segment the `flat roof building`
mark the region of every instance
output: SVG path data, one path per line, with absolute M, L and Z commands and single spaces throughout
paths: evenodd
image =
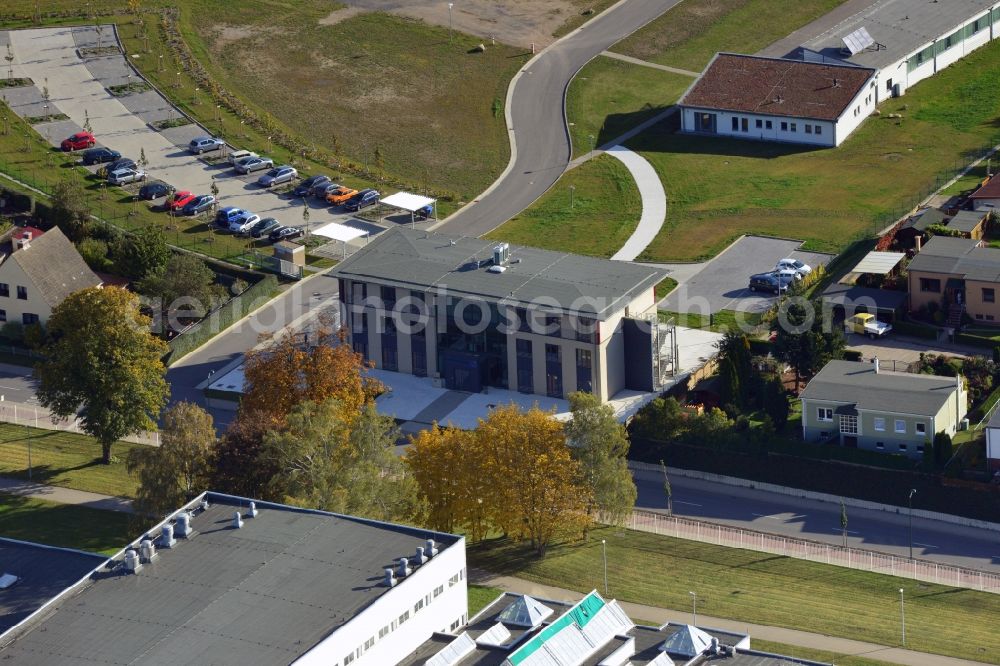
M 654 289 L 667 272 L 651 267 L 478 239 L 397 228 L 384 233 L 331 271 L 339 280 L 342 317 L 354 349 L 380 369 L 431 377 L 446 388 L 474 392 L 493 387 L 564 398 L 573 391 L 589 391 L 605 401 L 624 389 L 651 391 L 660 387 L 666 368 L 676 357 L 672 328 L 657 324 Z
M 451 631 L 466 623 L 467 605 L 464 538 L 336 514 L 207 493 L 190 503 L 139 541 L 91 571 L 83 580 L 62 590 L 49 606 L 0 636 L 0 658 L 21 665 L 119 663 L 168 664 L 322 664 L 328 666 L 396 664 L 438 631 Z

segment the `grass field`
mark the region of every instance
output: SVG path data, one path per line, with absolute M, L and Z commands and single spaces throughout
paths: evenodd
M 888 666 L 891 662 L 881 661 L 860 656 L 848 655 L 793 645 L 763 640 L 751 637 L 751 649 L 755 650 L 827 663 L 839 666 Z
M 495 600 L 503 592 L 500 589 L 487 586 L 469 584 L 468 587 L 468 617 L 471 618 L 480 611 Z
M 685 0 L 657 19 L 612 47 L 612 51 L 662 64 L 700 72 L 716 52 L 725 51 L 753 54 L 840 5 L 845 0 Z
M 539 561 L 528 548 L 499 541 L 469 548 L 470 565 L 494 572 L 585 592 L 602 587 L 602 539 L 607 540 L 607 562 L 610 593 L 613 598 L 673 609 L 690 609 L 689 590 L 698 593 L 698 613 L 891 645 L 899 645 L 899 588 L 906 590 L 907 648 L 992 663 L 1000 663 L 1000 652 L 992 621 L 1000 615 L 1000 595 L 962 590 L 754 552 L 612 528 L 593 531 L 588 542 L 552 547 L 545 558 Z
M 144 525 L 135 517 L 128 514 L 0 494 L 0 536 L 110 555 L 117 552 L 142 531 Z
M 641 212 L 641 201 L 638 190 L 626 167 L 613 157 L 603 155 L 568 172 L 537 202 L 527 210 L 488 234 L 487 238 L 551 249 L 605 257 L 609 257 L 623 245 L 637 226 Z
M 136 480 L 126 473 L 124 461 L 130 449 L 142 445 L 120 442 L 113 447 L 112 453 L 119 461 L 109 465 L 100 464 L 101 449 L 98 443 L 88 436 L 65 432 L 38 429 L 3 423 L 0 427 L 0 476 L 27 479 L 29 443 L 31 448 L 32 480 L 39 483 L 76 489 L 108 495 L 131 497 L 135 494 Z
M 568 90 L 566 107 L 573 147 L 574 156 L 585 154 L 595 145 L 599 146 L 620 136 L 629 129 L 656 115 L 675 102 L 694 80 L 693 78 L 626 62 L 600 55 L 582 68 L 574 78 Z

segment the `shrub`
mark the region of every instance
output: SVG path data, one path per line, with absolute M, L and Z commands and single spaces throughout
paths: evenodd
M 113 264 L 108 255 L 108 245 L 105 241 L 94 238 L 86 238 L 77 243 L 77 251 L 92 270 L 100 272 L 106 272 L 110 270 Z

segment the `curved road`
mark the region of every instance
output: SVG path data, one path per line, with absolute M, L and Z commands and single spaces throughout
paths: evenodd
M 557 181 L 567 167 L 572 153 L 564 113 L 564 96 L 570 82 L 580 68 L 597 55 L 677 4 L 681 0 L 623 0 L 569 35 L 551 45 L 530 61 L 515 77 L 509 90 L 507 108 L 508 129 L 512 131 L 512 151 L 514 158 L 500 177 L 478 200 L 459 211 L 437 226 L 438 231 L 469 236 L 478 236 L 486 233 L 523 211 Z

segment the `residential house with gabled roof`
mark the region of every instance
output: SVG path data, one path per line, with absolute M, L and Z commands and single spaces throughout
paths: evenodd
M 18 322 L 26 325 L 46 322 L 54 308 L 68 296 L 78 290 L 102 285 L 102 281 L 87 265 L 74 246 L 57 227 L 39 235 L 36 229 L 14 229 L 9 243 L 0 248 L 0 324 L 7 322 Z
M 983 247 L 981 241 L 967 238 L 934 236 L 913 259 L 908 266 L 908 286 L 911 312 L 928 308 L 932 302 L 949 312 L 948 326 L 959 326 L 963 312 L 978 322 L 990 324 L 1000 323 L 1000 304 L 997 299 L 1000 294 L 1000 249 Z

